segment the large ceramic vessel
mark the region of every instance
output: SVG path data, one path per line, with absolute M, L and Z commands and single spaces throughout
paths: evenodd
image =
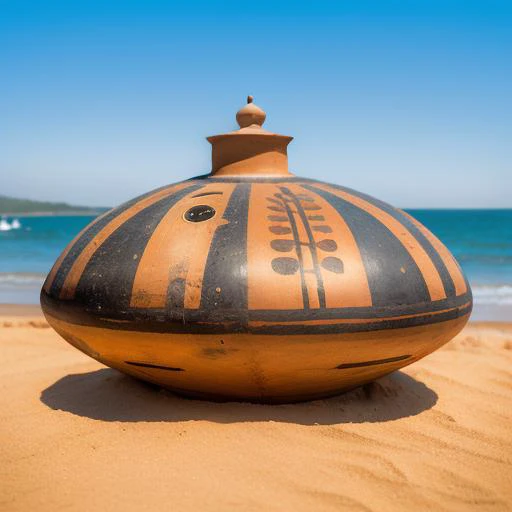
M 288 170 L 287 147 L 292 138 L 271 133 L 262 128 L 266 114 L 249 100 L 237 114 L 240 130 L 208 138 L 212 145 L 212 173 L 152 191 L 109 211 L 87 226 L 68 246 L 49 273 L 41 294 L 41 303 L 49 323 L 68 342 L 100 362 L 134 376 L 194 397 L 275 402 L 295 401 L 326 396 L 363 384 L 424 357 L 456 335 L 467 322 L 473 304 L 469 285 L 452 255 L 434 235 L 408 214 L 381 201 L 345 187 L 293 176 Z

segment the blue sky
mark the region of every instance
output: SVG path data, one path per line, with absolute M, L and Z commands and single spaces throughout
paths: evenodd
M 114 205 L 155 187 L 209 171 L 210 147 L 203 137 L 235 128 L 235 113 L 250 93 L 267 113 L 267 129 L 296 137 L 289 148 L 291 170 L 298 174 L 349 186 L 403 207 L 512 207 L 512 3 L 504 1 L 428 1 L 236 2 L 78 1 L 0 1 L 0 194 L 92 205 Z

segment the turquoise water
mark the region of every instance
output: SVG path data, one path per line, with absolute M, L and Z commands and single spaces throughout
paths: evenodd
M 416 218 L 432 231 L 452 252 L 464 270 L 473 285 L 512 285 L 512 210 L 407 210 Z
M 478 318 L 495 317 L 491 312 L 500 311 L 499 317 L 504 319 L 512 309 L 512 210 L 407 210 L 438 236 L 454 254 L 471 282 L 475 298 L 475 313 Z M 0 303 L 38 303 L 39 289 L 47 272 L 69 241 L 92 220 L 91 216 L 19 217 L 20 228 L 0 232 Z M 10 226 L 14 218 L 9 218 L 5 219 Z
M 80 230 L 93 220 L 94 216 L 41 216 L 39 217 L 16 217 L 21 225 L 18 229 L 11 229 L 0 232 L 0 303 L 39 304 L 39 291 L 46 275 L 62 251 Z M 11 217 L 3 220 L 10 226 L 14 219 Z

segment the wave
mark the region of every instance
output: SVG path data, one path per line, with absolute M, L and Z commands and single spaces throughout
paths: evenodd
M 41 287 L 46 277 L 46 274 L 34 273 L 0 273 L 0 287 L 11 287 L 15 288 L 20 287 Z
M 472 286 L 472 289 L 475 305 L 512 305 L 512 285 L 507 285 L 503 284 L 501 285 L 478 285 Z
M 0 231 L 7 231 L 20 229 L 22 226 L 19 220 L 20 219 L 14 218 L 9 224 L 9 220 L 6 216 L 2 215 L 0 218 Z

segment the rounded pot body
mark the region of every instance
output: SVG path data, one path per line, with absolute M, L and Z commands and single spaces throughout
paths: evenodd
M 453 338 L 467 322 L 472 306 L 471 290 L 455 259 L 441 242 L 410 215 L 383 202 L 343 187 L 295 177 L 219 177 L 203 176 L 158 189 L 107 212 L 90 224 L 71 242 L 53 267 L 41 291 L 42 308 L 51 326 L 71 344 L 106 365 L 186 395 L 219 400 L 238 399 L 267 402 L 289 402 L 326 396 L 365 383 L 417 360 Z

